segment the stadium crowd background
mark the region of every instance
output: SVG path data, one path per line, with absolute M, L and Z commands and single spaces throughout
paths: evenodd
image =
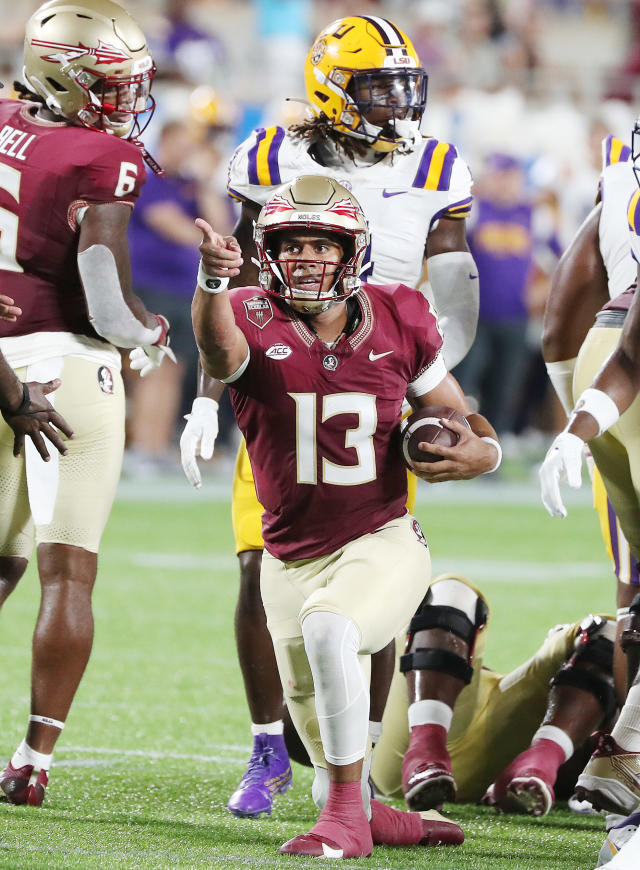
M 518 382 L 509 384 L 509 411 L 500 432 L 508 455 L 547 445 L 551 432 L 562 427 L 560 412 L 547 381 L 540 353 L 541 320 L 551 274 L 558 257 L 594 204 L 601 164 L 601 139 L 611 133 L 629 145 L 633 120 L 640 109 L 640 0 L 319 0 L 127 0 L 121 4 L 137 18 L 148 38 L 159 71 L 153 89 L 158 109 L 144 136 L 146 147 L 168 166 L 167 197 L 175 211 L 135 209 L 141 216 L 132 226 L 132 267 L 139 294 L 175 294 L 175 311 L 183 313 L 183 340 L 177 350 L 181 365 L 170 373 L 167 365 L 142 383 L 132 379 L 125 473 L 140 475 L 178 467 L 176 441 L 196 390 L 195 357 L 188 349 L 190 310 L 200 233 L 193 225 L 193 210 L 212 221 L 217 230 L 230 233 L 235 217 L 234 206 L 225 194 L 226 166 L 235 146 L 256 126 L 293 123 L 304 114 L 303 62 L 316 33 L 330 21 L 348 14 L 374 14 L 392 19 L 411 37 L 429 77 L 429 94 L 422 132 L 454 143 L 468 163 L 476 180 L 475 195 L 489 198 L 506 188 L 500 172 L 518 171 L 515 198 L 530 205 L 532 219 L 526 235 L 504 232 L 490 242 L 489 254 L 526 259 L 520 291 L 524 322 Z M 7 91 L 19 73 L 25 22 L 39 2 L 0 0 L 0 77 Z M 227 407 L 217 447 L 218 462 L 232 459 L 236 430 Z M 151 286 L 162 256 L 179 265 L 165 287 Z M 481 411 L 501 388 L 499 377 L 486 378 L 479 396 Z M 488 282 L 483 286 L 481 273 L 481 296 L 496 288 Z M 150 203 L 163 199 L 161 186 Z M 178 313 L 171 318 L 178 337 Z

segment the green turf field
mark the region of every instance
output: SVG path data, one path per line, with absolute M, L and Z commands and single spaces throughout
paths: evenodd
M 40 811 L 0 804 L 0 868 L 172 868 L 311 867 L 316 862 L 278 856 L 279 844 L 310 827 L 316 816 L 309 794 L 309 771 L 294 766 L 295 788 L 277 800 L 272 818 L 236 821 L 224 807 L 244 768 L 250 745 L 249 724 L 234 648 L 232 624 L 237 582 L 225 483 L 206 480 L 203 492 L 191 494 L 187 484 L 177 478 L 148 487 L 122 487 L 104 539 L 95 598 L 96 634 L 92 658 L 56 752 L 46 803 Z M 486 662 L 499 670 L 510 669 L 535 650 L 551 625 L 614 606 L 614 585 L 586 493 L 573 500 L 567 521 L 552 521 L 538 504 L 534 486 L 510 488 L 484 481 L 420 488 L 418 514 L 429 540 L 436 570 L 457 570 L 479 583 L 489 596 L 493 613 Z M 370 868 L 459 870 L 463 869 L 592 870 L 603 838 L 601 819 L 574 815 L 561 807 L 542 820 L 498 816 L 483 807 L 447 805 L 444 810 L 464 826 L 467 841 L 459 848 L 375 849 L 372 858 L 349 863 Z M 37 607 L 37 577 L 31 569 L 4 609 L 2 620 L 0 687 L 1 718 L 0 759 L 4 763 L 24 734 L 29 696 L 30 639 Z

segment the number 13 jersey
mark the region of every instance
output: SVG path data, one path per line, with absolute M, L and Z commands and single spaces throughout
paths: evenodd
M 388 286 L 364 285 L 356 297 L 363 318 L 352 334 L 330 349 L 288 306 L 254 288 L 238 288 L 230 293 L 236 322 L 247 338 L 250 354 L 248 365 L 237 377 L 227 381 L 238 424 L 245 438 L 260 502 L 264 507 L 262 532 L 267 551 L 281 560 L 296 561 L 326 554 L 406 513 L 407 473 L 396 439 L 404 395 L 422 395 L 435 387 L 447 375 L 440 351 L 442 340 L 434 314 L 424 296 L 398 283 Z

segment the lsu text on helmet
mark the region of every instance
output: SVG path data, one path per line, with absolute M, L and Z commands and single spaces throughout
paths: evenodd
M 428 78 L 408 37 L 390 21 L 374 16 L 351 16 L 336 20 L 325 28 L 317 37 L 305 61 L 305 83 L 307 98 L 314 114 L 327 116 L 338 132 L 366 141 L 374 149 L 380 151 L 411 150 L 420 138 L 419 124 L 426 105 Z
M 332 178 L 308 175 L 300 177 L 278 189 L 262 208 L 255 225 L 254 236 L 259 259 L 259 282 L 264 291 L 284 299 L 295 310 L 305 313 L 318 313 L 357 292 L 361 283 L 359 277 L 369 242 L 368 225 L 359 203 L 348 190 Z M 280 243 L 288 234 L 325 234 L 339 243 L 344 252 L 335 272 L 331 286 L 323 289 L 325 272 L 329 264 L 333 268 L 333 262 L 317 260 L 279 258 Z M 299 263 L 321 267 L 319 274 L 319 288 L 312 293 L 291 287 L 292 270 Z
M 81 0 L 75 3 L 68 0 L 52 0 L 40 6 L 27 22 L 24 49 L 24 75 L 27 88 L 40 97 L 54 114 L 64 117 L 67 121 L 126 138 L 139 134 L 141 130 L 138 116 L 147 113 L 144 126 L 149 122 L 154 106 L 150 91 L 155 69 L 144 35 L 135 21 L 121 6 L 110 0 Z

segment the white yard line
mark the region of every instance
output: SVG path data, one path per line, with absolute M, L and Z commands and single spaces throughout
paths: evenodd
M 462 574 L 480 582 L 515 583 L 520 581 L 543 585 L 554 583 L 561 579 L 570 580 L 584 578 L 596 578 L 611 579 L 613 575 L 608 561 L 603 555 L 601 560 L 591 562 L 522 560 L 481 559 L 439 555 L 433 558 L 433 575 L 451 571 Z M 124 561 L 139 568 L 158 569 L 221 571 L 237 571 L 237 558 L 231 554 L 217 555 L 205 555 L 174 552 L 170 553 L 122 550 L 112 547 L 104 547 L 101 556 Z

